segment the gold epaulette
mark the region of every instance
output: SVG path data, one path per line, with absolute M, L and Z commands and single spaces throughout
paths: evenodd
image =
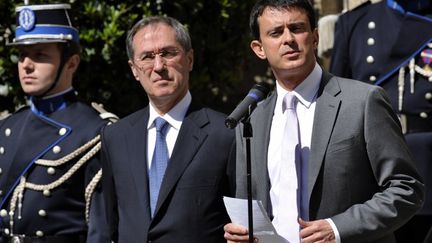
M 107 111 L 104 109 L 102 104 L 97 104 L 99 103 L 92 102 L 91 105 L 95 110 L 99 112 L 99 116 L 103 119 L 105 120 L 109 120 L 112 124 L 113 123 L 119 120 L 119 117 L 116 115 L 112 113 Z

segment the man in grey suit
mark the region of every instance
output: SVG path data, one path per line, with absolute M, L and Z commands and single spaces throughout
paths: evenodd
M 189 35 L 185 27 L 176 20 L 169 17 L 154 16 L 142 19 L 128 32 L 127 45 L 129 64 L 136 79 L 144 87 L 150 102 L 148 106 L 122 119 L 102 132 L 103 182 L 103 188 L 107 204 L 107 213 L 111 231 L 111 238 L 114 242 L 131 243 L 141 243 L 145 242 L 162 243 L 183 242 L 187 243 L 198 242 L 215 243 L 224 241 L 223 227 L 229 220 L 223 204 L 223 195 L 231 195 L 233 191 L 229 178 L 233 178 L 231 166 L 235 159 L 235 133 L 224 127 L 225 115 L 207 108 L 199 108 L 195 106 L 188 88 L 189 74 L 193 66 L 193 51 Z M 166 124 L 159 129 L 160 123 Z
M 315 53 L 319 38 L 312 6 L 308 0 L 261 0 L 252 8 L 250 24 L 255 39 L 251 43 L 251 48 L 259 58 L 268 60 L 276 80 L 276 90 L 256 108 L 251 118 L 254 135 L 251 146 L 252 156 L 252 191 L 255 198 L 262 201 L 277 231 L 287 242 L 395 242 L 393 231 L 408 221 L 421 206 L 424 198 L 424 186 L 417 172 L 401 132 L 400 124 L 391 107 L 383 89 L 353 80 L 340 78 L 326 72 L 317 64 Z M 237 141 L 237 197 L 246 197 L 245 153 L 242 141 L 242 128 L 238 128 Z M 228 223 L 225 227 L 225 238 L 230 242 L 245 242 L 248 238 L 247 227 Z M 285 134 L 292 123 L 298 123 L 297 131 Z M 294 97 L 294 107 L 290 108 L 287 97 Z M 289 109 L 295 110 L 293 115 L 286 116 Z M 297 120 L 289 123 L 285 121 L 295 116 Z M 295 142 L 287 142 L 297 138 Z

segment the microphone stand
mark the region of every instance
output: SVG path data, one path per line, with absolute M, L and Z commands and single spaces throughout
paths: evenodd
M 247 116 L 242 120 L 243 125 L 243 136 L 245 140 L 246 144 L 246 154 L 247 176 L 247 195 L 248 217 L 248 225 L 249 231 L 248 229 L 249 237 L 249 243 L 253 243 L 254 242 L 253 233 L 253 222 L 252 199 L 252 184 L 251 175 L 252 177 L 251 170 L 251 143 L 250 141 L 253 136 L 253 130 L 250 121 L 250 117 L 251 113 L 255 107 L 250 106 L 249 109 Z

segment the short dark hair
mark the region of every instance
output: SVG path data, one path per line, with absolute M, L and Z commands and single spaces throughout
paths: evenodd
M 309 20 L 310 24 L 311 30 L 313 30 L 317 27 L 316 21 L 315 12 L 311 3 L 309 0 L 259 0 L 254 6 L 251 11 L 249 23 L 251 32 L 254 38 L 258 40 L 260 39 L 259 26 L 258 19 L 264 12 L 265 8 L 286 9 L 296 8 L 305 10 Z
M 132 60 L 134 55 L 133 43 L 133 39 L 137 32 L 141 29 L 145 27 L 153 24 L 162 23 L 167 25 L 171 27 L 175 30 L 176 35 L 176 39 L 185 51 L 188 51 L 192 49 L 191 39 L 189 34 L 185 26 L 183 25 L 177 20 L 171 17 L 163 16 L 152 16 L 150 17 L 146 17 L 137 22 L 128 33 L 126 41 L 126 48 L 128 57 Z
M 62 48 L 63 53 L 65 60 L 67 60 L 75 54 L 81 56 L 81 47 L 79 43 L 69 41 L 65 43 L 60 43 L 60 45 Z

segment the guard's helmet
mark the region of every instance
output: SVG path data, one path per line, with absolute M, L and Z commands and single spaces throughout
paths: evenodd
M 27 5 L 16 7 L 17 17 L 17 25 L 15 39 L 14 37 L 13 42 L 8 45 L 25 45 L 42 43 L 65 42 L 71 42 L 76 45 L 79 45 L 79 38 L 78 31 L 72 25 L 71 19 L 68 11 L 70 8 L 70 4 L 47 4 L 43 5 Z
M 73 55 L 80 54 L 81 50 L 79 42 L 79 35 L 77 29 L 73 27 L 71 19 L 68 10 L 71 8 L 69 4 L 45 4 L 41 5 L 27 5 L 16 7 L 17 19 L 17 25 L 15 33 L 15 37 L 11 43 L 7 45 L 15 46 L 30 45 L 48 43 L 57 43 L 62 46 L 61 58 L 56 77 L 50 88 L 45 93 L 39 96 L 43 96 L 54 88 L 58 83 L 63 68 L 67 60 Z

